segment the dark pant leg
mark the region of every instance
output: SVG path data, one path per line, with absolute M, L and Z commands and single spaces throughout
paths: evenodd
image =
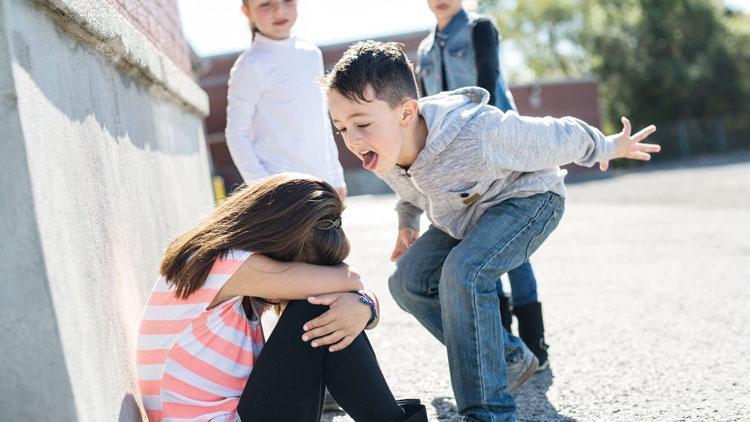
M 528 259 L 524 264 L 508 272 L 508 275 L 511 287 L 511 293 L 514 306 L 521 306 L 531 304 L 537 302 L 537 285 L 535 276 Z
M 356 421 L 401 421 L 404 417 L 404 412 L 398 404 L 385 380 L 377 362 L 376 357 L 366 336 L 363 332 L 344 350 L 327 354 L 324 366 L 324 377 L 327 388 L 344 410 Z
M 318 421 L 321 415 L 323 387 L 327 386 L 340 405 L 357 421 L 384 421 L 399 420 L 403 412 L 397 404 L 384 379 L 366 338 L 363 333 L 345 349 L 331 354 L 326 348 L 314 348 L 301 340 L 303 324 L 326 311 L 328 307 L 312 305 L 304 301 L 291 301 L 287 306 L 266 344 L 251 373 L 238 405 L 238 414 L 243 421 L 266 421 L 273 420 L 296 421 Z

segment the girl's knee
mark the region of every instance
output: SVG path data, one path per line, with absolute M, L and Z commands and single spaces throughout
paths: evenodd
M 328 310 L 327 306 L 312 304 L 305 300 L 294 300 L 288 302 L 280 318 L 299 320 L 306 322 L 322 314 Z

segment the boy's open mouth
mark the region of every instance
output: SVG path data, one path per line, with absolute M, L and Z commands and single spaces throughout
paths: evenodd
M 372 151 L 368 151 L 367 153 L 363 154 L 363 167 L 368 170 L 372 171 L 376 166 L 378 161 L 378 154 Z

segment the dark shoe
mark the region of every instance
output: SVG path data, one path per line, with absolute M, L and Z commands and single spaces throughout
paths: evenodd
M 514 306 L 513 311 L 518 321 L 518 326 L 519 336 L 534 354 L 537 358 L 539 362 L 539 366 L 537 372 L 547 369 L 549 365 L 547 352 L 548 346 L 545 342 L 541 303 L 535 302 L 527 305 Z
M 402 422 L 428 422 L 425 406 L 421 404 L 420 399 L 404 399 L 402 400 L 398 400 L 398 403 L 406 413 L 405 419 L 402 420 Z
M 512 315 L 511 311 L 510 300 L 508 296 L 503 293 L 499 295 L 501 321 L 504 328 L 510 333 L 512 324 Z

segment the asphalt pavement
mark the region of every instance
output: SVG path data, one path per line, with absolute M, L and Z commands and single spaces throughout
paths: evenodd
M 551 369 L 535 376 L 516 394 L 517 416 L 520 421 L 733 421 L 750 420 L 750 241 L 750 156 L 729 156 L 629 173 L 615 173 L 607 178 L 568 185 L 566 214 L 561 224 L 531 260 L 539 283 L 539 297 L 543 304 Z M 430 420 L 450 420 L 456 412 L 444 348 L 408 314 L 399 309 L 388 293 L 387 278 L 394 266 L 389 260 L 396 234 L 395 199 L 394 195 L 350 197 L 343 221 L 353 247 L 349 262 L 362 274 L 366 284 L 380 296 L 383 310 L 380 326 L 369 333 L 385 375 L 397 398 L 417 397 L 427 404 Z M 339 422 L 351 420 L 341 412 L 327 414 L 324 420 Z

